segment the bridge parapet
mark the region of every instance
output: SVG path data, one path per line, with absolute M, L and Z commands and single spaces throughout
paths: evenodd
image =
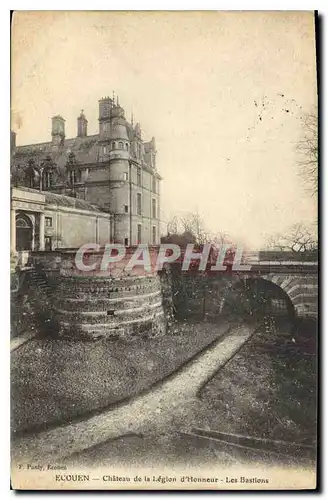
M 279 261 L 302 262 L 318 262 L 318 251 L 302 252 L 283 251 L 267 250 L 262 250 L 258 252 L 259 257 L 259 261 L 275 261 L 275 262 Z

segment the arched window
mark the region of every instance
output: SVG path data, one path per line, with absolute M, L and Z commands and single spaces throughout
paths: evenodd
M 26 218 L 21 217 L 23 216 L 18 215 L 16 219 L 16 228 L 20 228 L 29 229 L 31 226 L 31 221 L 27 221 Z
M 116 143 L 114 140 L 112 143 L 112 149 L 116 149 Z
M 32 250 L 33 232 L 33 225 L 31 219 L 27 215 L 23 214 L 18 214 L 16 217 L 16 250 L 21 251 Z
M 127 143 L 125 143 L 125 146 L 126 150 L 129 150 L 129 144 Z
M 123 142 L 120 141 L 119 144 L 119 149 L 123 149 Z

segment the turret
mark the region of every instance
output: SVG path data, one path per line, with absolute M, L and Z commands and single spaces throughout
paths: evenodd
M 124 118 L 113 118 L 111 122 L 111 139 L 113 140 L 117 140 L 121 139 L 125 141 L 129 141 L 129 138 L 127 128 L 127 124 Z
M 141 139 L 141 128 L 140 123 L 137 123 L 134 129 L 134 132 L 135 136 Z
M 62 116 L 58 115 L 57 115 L 52 118 L 52 141 L 53 145 L 59 146 L 60 145 L 64 142 L 65 138 L 65 120 Z
M 125 112 L 123 108 L 119 105 L 118 101 L 117 99 L 117 104 L 112 107 L 110 114 L 111 114 L 111 118 L 125 118 Z
M 117 157 L 118 149 L 125 152 L 124 156 L 120 155 L 121 159 L 122 158 L 128 159 L 129 155 L 130 144 L 129 143 L 128 124 L 125 119 L 125 113 L 124 109 L 120 106 L 119 102 L 118 97 L 115 105 L 113 97 L 113 105 L 110 111 L 111 124 L 111 128 L 110 137 L 112 142 L 111 147 L 113 154 L 111 157 Z
M 87 135 L 87 129 L 88 121 L 85 116 L 82 108 L 80 116 L 77 119 L 77 136 L 80 137 L 86 137 Z

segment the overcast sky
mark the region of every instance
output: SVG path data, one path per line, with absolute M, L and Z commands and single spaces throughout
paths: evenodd
M 12 128 L 17 132 L 17 145 L 51 140 L 51 115 L 60 114 L 66 119 L 66 137 L 76 136 L 76 119 L 82 107 L 89 121 L 88 134 L 98 133 L 98 99 L 116 92 L 129 120 L 133 110 L 135 122 L 140 121 L 144 139 L 156 138 L 158 168 L 164 179 L 162 185 L 162 210 L 165 221 L 177 213 L 198 210 L 210 231 L 225 231 L 253 246 L 263 246 L 269 234 L 280 231 L 297 222 L 310 222 L 316 218 L 315 203 L 306 192 L 298 174 L 296 144 L 302 135 L 303 114 L 312 111 L 316 103 L 316 82 L 314 22 L 312 13 L 260 12 L 123 13 L 107 12 L 15 12 L 12 37 Z

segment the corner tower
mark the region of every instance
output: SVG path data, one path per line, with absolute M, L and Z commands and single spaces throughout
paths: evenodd
M 129 125 L 125 118 L 125 114 L 124 109 L 119 105 L 118 98 L 116 104 L 112 104 L 110 111 L 110 133 L 109 158 L 110 202 L 109 200 L 110 210 L 113 215 L 113 236 L 115 242 L 130 245 L 132 244 L 131 225 L 131 203 L 131 182 Z

